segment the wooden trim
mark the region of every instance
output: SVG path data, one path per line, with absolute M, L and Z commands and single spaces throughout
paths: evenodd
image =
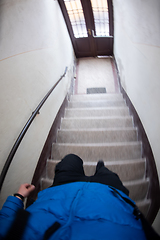
M 94 57 L 98 55 L 108 55 L 108 56 L 113 54 L 113 43 L 114 39 L 113 38 L 109 39 L 106 37 L 106 43 L 104 46 L 104 50 L 100 51 L 98 50 L 98 46 L 97 42 L 98 40 L 88 33 L 88 37 L 84 38 L 75 38 L 74 35 L 71 23 L 65 4 L 63 0 L 58 0 L 58 2 L 65 20 L 67 29 L 69 33 L 76 57 L 78 58 L 83 57 Z M 80 0 L 82 5 L 85 20 L 86 24 L 87 31 L 91 31 L 94 30 L 95 32 L 95 26 L 93 12 L 91 2 L 90 0 Z M 108 3 L 109 24 L 109 31 L 111 36 L 115 35 L 114 34 L 113 12 L 113 7 L 112 0 L 106 0 Z M 104 44 L 100 43 L 102 47 L 103 45 Z M 100 38 L 98 39 L 103 39 L 104 41 L 104 38 Z
M 77 60 L 76 73 L 75 87 L 75 94 L 78 94 L 78 82 L 79 78 L 78 80 L 79 74 L 79 60 Z
M 129 107 L 130 113 L 133 117 L 135 127 L 137 127 L 138 133 L 138 140 L 142 142 L 142 157 L 147 159 L 146 160 L 146 177 L 150 178 L 149 190 L 148 191 L 147 198 L 152 200 L 151 201 L 151 205 L 148 212 L 147 217 L 148 221 L 152 224 L 157 214 L 160 207 L 160 191 L 159 180 L 157 171 L 154 157 L 148 138 L 144 128 L 136 110 L 133 105 L 127 94 L 123 88 L 121 84 L 120 75 L 119 77 L 118 69 L 115 58 L 114 59 L 114 63 L 115 69 L 117 73 L 117 78 L 119 82 L 120 89 L 123 96 L 126 101 L 127 106 Z
M 115 88 L 115 92 L 118 93 L 120 92 L 120 88 L 117 76 L 116 68 L 115 67 L 114 58 L 110 58 L 112 68 L 114 81 Z
M 113 5 L 112 0 L 108 0 L 107 3 L 108 1 L 108 7 L 109 21 L 109 26 L 110 36 L 114 36 L 114 28 L 113 13 Z
M 146 178 L 147 176 L 150 180 L 149 188 L 147 196 L 148 199 L 151 199 L 151 205 L 148 212 L 147 217 L 147 218 L 151 224 L 154 220 L 157 214 L 160 207 L 160 192 L 158 175 L 152 150 L 147 136 L 143 126 L 139 117 L 136 111 L 127 94 L 123 88 L 122 87 L 121 91 L 128 107 L 129 107 L 130 113 L 133 116 L 135 128 L 136 126 L 138 130 L 138 140 L 142 142 L 142 157 L 145 158 L 146 158 Z
M 74 35 L 70 20 L 67 10 L 65 6 L 65 4 L 63 0 L 58 0 L 58 2 L 62 12 L 66 25 L 68 31 L 73 47 L 75 53 L 76 57 L 78 57 L 78 55 L 76 55 L 77 53 L 76 44 Z

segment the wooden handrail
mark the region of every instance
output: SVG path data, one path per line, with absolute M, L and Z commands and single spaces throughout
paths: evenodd
M 18 137 L 10 152 L 3 168 L 0 177 L 0 192 L 2 187 L 2 186 L 8 170 L 10 165 L 17 150 L 23 138 L 29 127 L 33 121 L 37 114 L 39 114 L 39 111 L 47 99 L 58 84 L 66 74 L 68 67 L 66 67 L 64 73 L 56 83 L 49 91 L 42 100 L 37 107 L 33 112 L 31 116 L 25 125 Z

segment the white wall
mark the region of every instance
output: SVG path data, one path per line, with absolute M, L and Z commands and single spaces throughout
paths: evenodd
M 72 46 L 63 17 L 57 1 L 45 0 L 13 0 L 2 0 L 0 3 L 0 92 L 0 172 L 16 139 L 30 116 L 44 96 L 64 72 L 66 65 L 70 68 L 66 76 L 51 95 L 34 121 L 21 144 L 14 158 L 4 183 L 1 195 L 1 205 L 9 194 L 16 192 L 20 184 L 26 182 L 31 182 L 36 165 L 51 126 L 58 111 L 64 99 L 70 84 L 71 76 L 73 71 L 74 59 L 74 55 Z
M 114 25 L 115 29 L 114 52 L 120 74 L 122 85 L 131 100 L 137 111 L 145 129 L 152 148 L 156 163 L 159 176 L 160 176 L 160 150 L 159 146 L 160 142 L 160 109 L 159 105 L 160 101 L 160 32 L 160 0 L 144 0 L 146 1 L 138 0 L 113 0 L 114 10 Z M 154 226 L 160 234 L 160 213 L 154 222 Z

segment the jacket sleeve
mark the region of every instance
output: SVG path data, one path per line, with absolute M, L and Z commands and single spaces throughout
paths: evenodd
M 23 208 L 24 206 L 23 201 L 18 198 L 13 196 L 9 196 L 3 206 L 0 212 L 0 219 L 5 218 L 11 217 L 16 214 L 18 210 Z
M 0 211 L 0 239 L 3 239 L 4 235 L 5 236 L 13 222 L 16 215 L 19 209 L 23 209 L 24 205 L 22 201 L 16 197 L 12 196 L 9 196 L 3 206 L 1 210 Z

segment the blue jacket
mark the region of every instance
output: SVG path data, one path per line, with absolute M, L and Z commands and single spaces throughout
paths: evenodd
M 97 183 L 81 182 L 76 182 L 62 185 L 46 189 L 38 193 L 38 199 L 29 207 L 25 210 L 31 213 L 30 217 L 26 225 L 23 237 L 23 240 L 39 240 L 43 239 L 44 234 L 48 228 L 56 222 L 60 223 L 61 227 L 48 239 L 51 240 L 107 240 L 133 240 L 146 240 L 140 220 L 136 220 L 133 214 L 133 208 L 122 199 L 120 195 L 115 193 L 109 186 Z M 3 239 L 14 219 L 16 213 L 19 208 L 23 208 L 23 204 L 21 200 L 15 197 L 9 195 L 0 213 L 0 239 Z M 123 192 L 119 191 L 122 196 L 127 197 Z

